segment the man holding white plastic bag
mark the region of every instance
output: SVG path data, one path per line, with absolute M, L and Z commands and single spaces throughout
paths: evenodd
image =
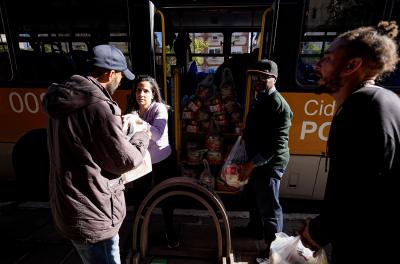
M 278 76 L 278 68 L 276 63 L 270 60 L 262 60 L 254 65 L 248 73 L 252 74 L 253 87 L 257 95 L 249 111 L 246 121 L 245 128 L 243 134 L 248 161 L 241 166 L 241 172 L 239 177 L 239 181 L 249 181 L 244 189 L 249 201 L 250 211 L 250 219 L 247 231 L 257 239 L 264 239 L 267 249 L 263 257 L 256 260 L 260 263 L 268 263 L 269 249 L 271 244 L 275 239 L 275 233 L 281 232 L 283 227 L 283 215 L 281 206 L 279 202 L 279 196 L 280 180 L 289 161 L 289 149 L 288 145 L 289 131 L 293 114 L 290 107 L 286 101 L 275 88 L 275 84 Z

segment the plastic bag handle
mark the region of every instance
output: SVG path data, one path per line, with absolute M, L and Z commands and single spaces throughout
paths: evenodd
M 207 160 L 205 159 L 203 159 L 203 163 L 206 170 L 210 171 L 209 165 Z

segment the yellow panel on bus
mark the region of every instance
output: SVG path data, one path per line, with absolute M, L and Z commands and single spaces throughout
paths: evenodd
M 288 102 L 294 114 L 290 133 L 289 144 L 291 155 L 323 155 L 326 151 L 326 145 L 329 133 L 331 122 L 335 112 L 335 102 L 332 97 L 326 94 L 318 95 L 311 93 L 282 93 L 282 94 Z
M 34 129 L 43 128 L 47 128 L 47 116 L 43 111 L 41 101 L 47 89 L 41 88 L 0 88 L 0 119 L 2 123 L 0 127 L 0 142 L 16 142 L 26 133 Z M 124 110 L 127 104 L 127 96 L 130 90 L 120 90 L 122 91 L 117 91 L 113 98 L 119 103 L 120 107 Z

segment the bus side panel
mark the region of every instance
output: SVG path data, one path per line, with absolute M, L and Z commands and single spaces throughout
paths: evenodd
M 8 181 L 15 180 L 15 176 L 11 165 L 12 163 L 12 152 L 14 145 L 13 143 L 0 143 L 0 161 L 1 159 L 0 166 L 0 179 L 3 180 Z
M 14 143 L 28 131 L 39 128 L 46 128 L 46 115 L 42 111 L 41 101 L 46 91 L 45 89 L 34 89 L 24 88 L 18 89 L 12 88 L 2 88 L 0 91 L 0 120 L 2 120 L 2 124 L 0 130 L 0 142 L 14 142 Z
M 325 155 L 326 151 L 326 145 L 329 133 L 330 124 L 335 111 L 335 103 L 332 97 L 325 94 L 323 95 L 318 95 L 311 93 L 292 93 L 288 92 L 282 94 L 289 104 L 294 114 L 289 137 L 289 144 L 291 155 Z
M 319 156 L 302 156 L 292 155 L 289 163 L 284 175 L 282 177 L 280 193 L 282 197 L 291 198 L 296 198 L 316 200 L 322 200 L 324 194 L 327 177 L 327 173 L 324 169 L 325 157 Z
M 0 91 L 0 120 L 2 120 L 2 124 L 0 128 L 0 142 L 16 142 L 26 133 L 31 130 L 47 127 L 47 117 L 43 110 L 41 101 L 47 89 L 13 88 L 2 88 Z M 127 103 L 127 97 L 131 90 L 122 90 L 116 92 L 113 96 L 114 100 L 118 102 L 122 110 L 125 111 Z
M 318 95 L 313 93 L 287 92 L 282 94 L 288 102 L 294 114 L 289 137 L 289 145 L 291 156 L 287 169 L 282 179 L 281 188 L 281 197 L 319 200 L 323 199 L 327 177 L 327 171 L 325 167 L 326 155 L 326 146 L 332 117 L 334 116 L 335 110 L 335 102 L 332 97 L 326 94 Z
M 0 120 L 2 120 L 2 124 L 0 127 L 0 179 L 3 180 L 15 179 L 16 176 L 13 167 L 13 162 L 12 157 L 15 144 L 21 140 L 25 135 L 38 129 L 47 129 L 47 116 L 43 111 L 41 102 L 47 89 L 41 88 L 0 88 Z M 122 90 L 117 92 L 112 96 L 119 104 L 123 112 L 126 110 L 127 103 L 130 90 Z M 25 139 L 22 147 L 22 151 L 30 146 L 28 141 L 38 141 L 37 137 L 25 137 Z M 17 160 L 16 163 L 21 164 L 26 164 L 25 160 Z M 38 150 L 28 150 L 34 153 L 39 152 Z

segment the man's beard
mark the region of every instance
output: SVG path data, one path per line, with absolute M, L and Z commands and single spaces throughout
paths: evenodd
M 332 75 L 333 76 L 328 79 L 322 79 L 322 77 L 318 80 L 318 84 L 316 88 L 314 89 L 314 93 L 318 94 L 325 93 L 329 94 L 333 94 L 337 92 L 341 89 L 341 81 L 340 72 L 339 71 L 332 73 Z
M 119 87 L 120 83 L 116 77 L 106 86 L 107 91 L 111 94 L 109 95 L 113 95 L 117 89 Z

